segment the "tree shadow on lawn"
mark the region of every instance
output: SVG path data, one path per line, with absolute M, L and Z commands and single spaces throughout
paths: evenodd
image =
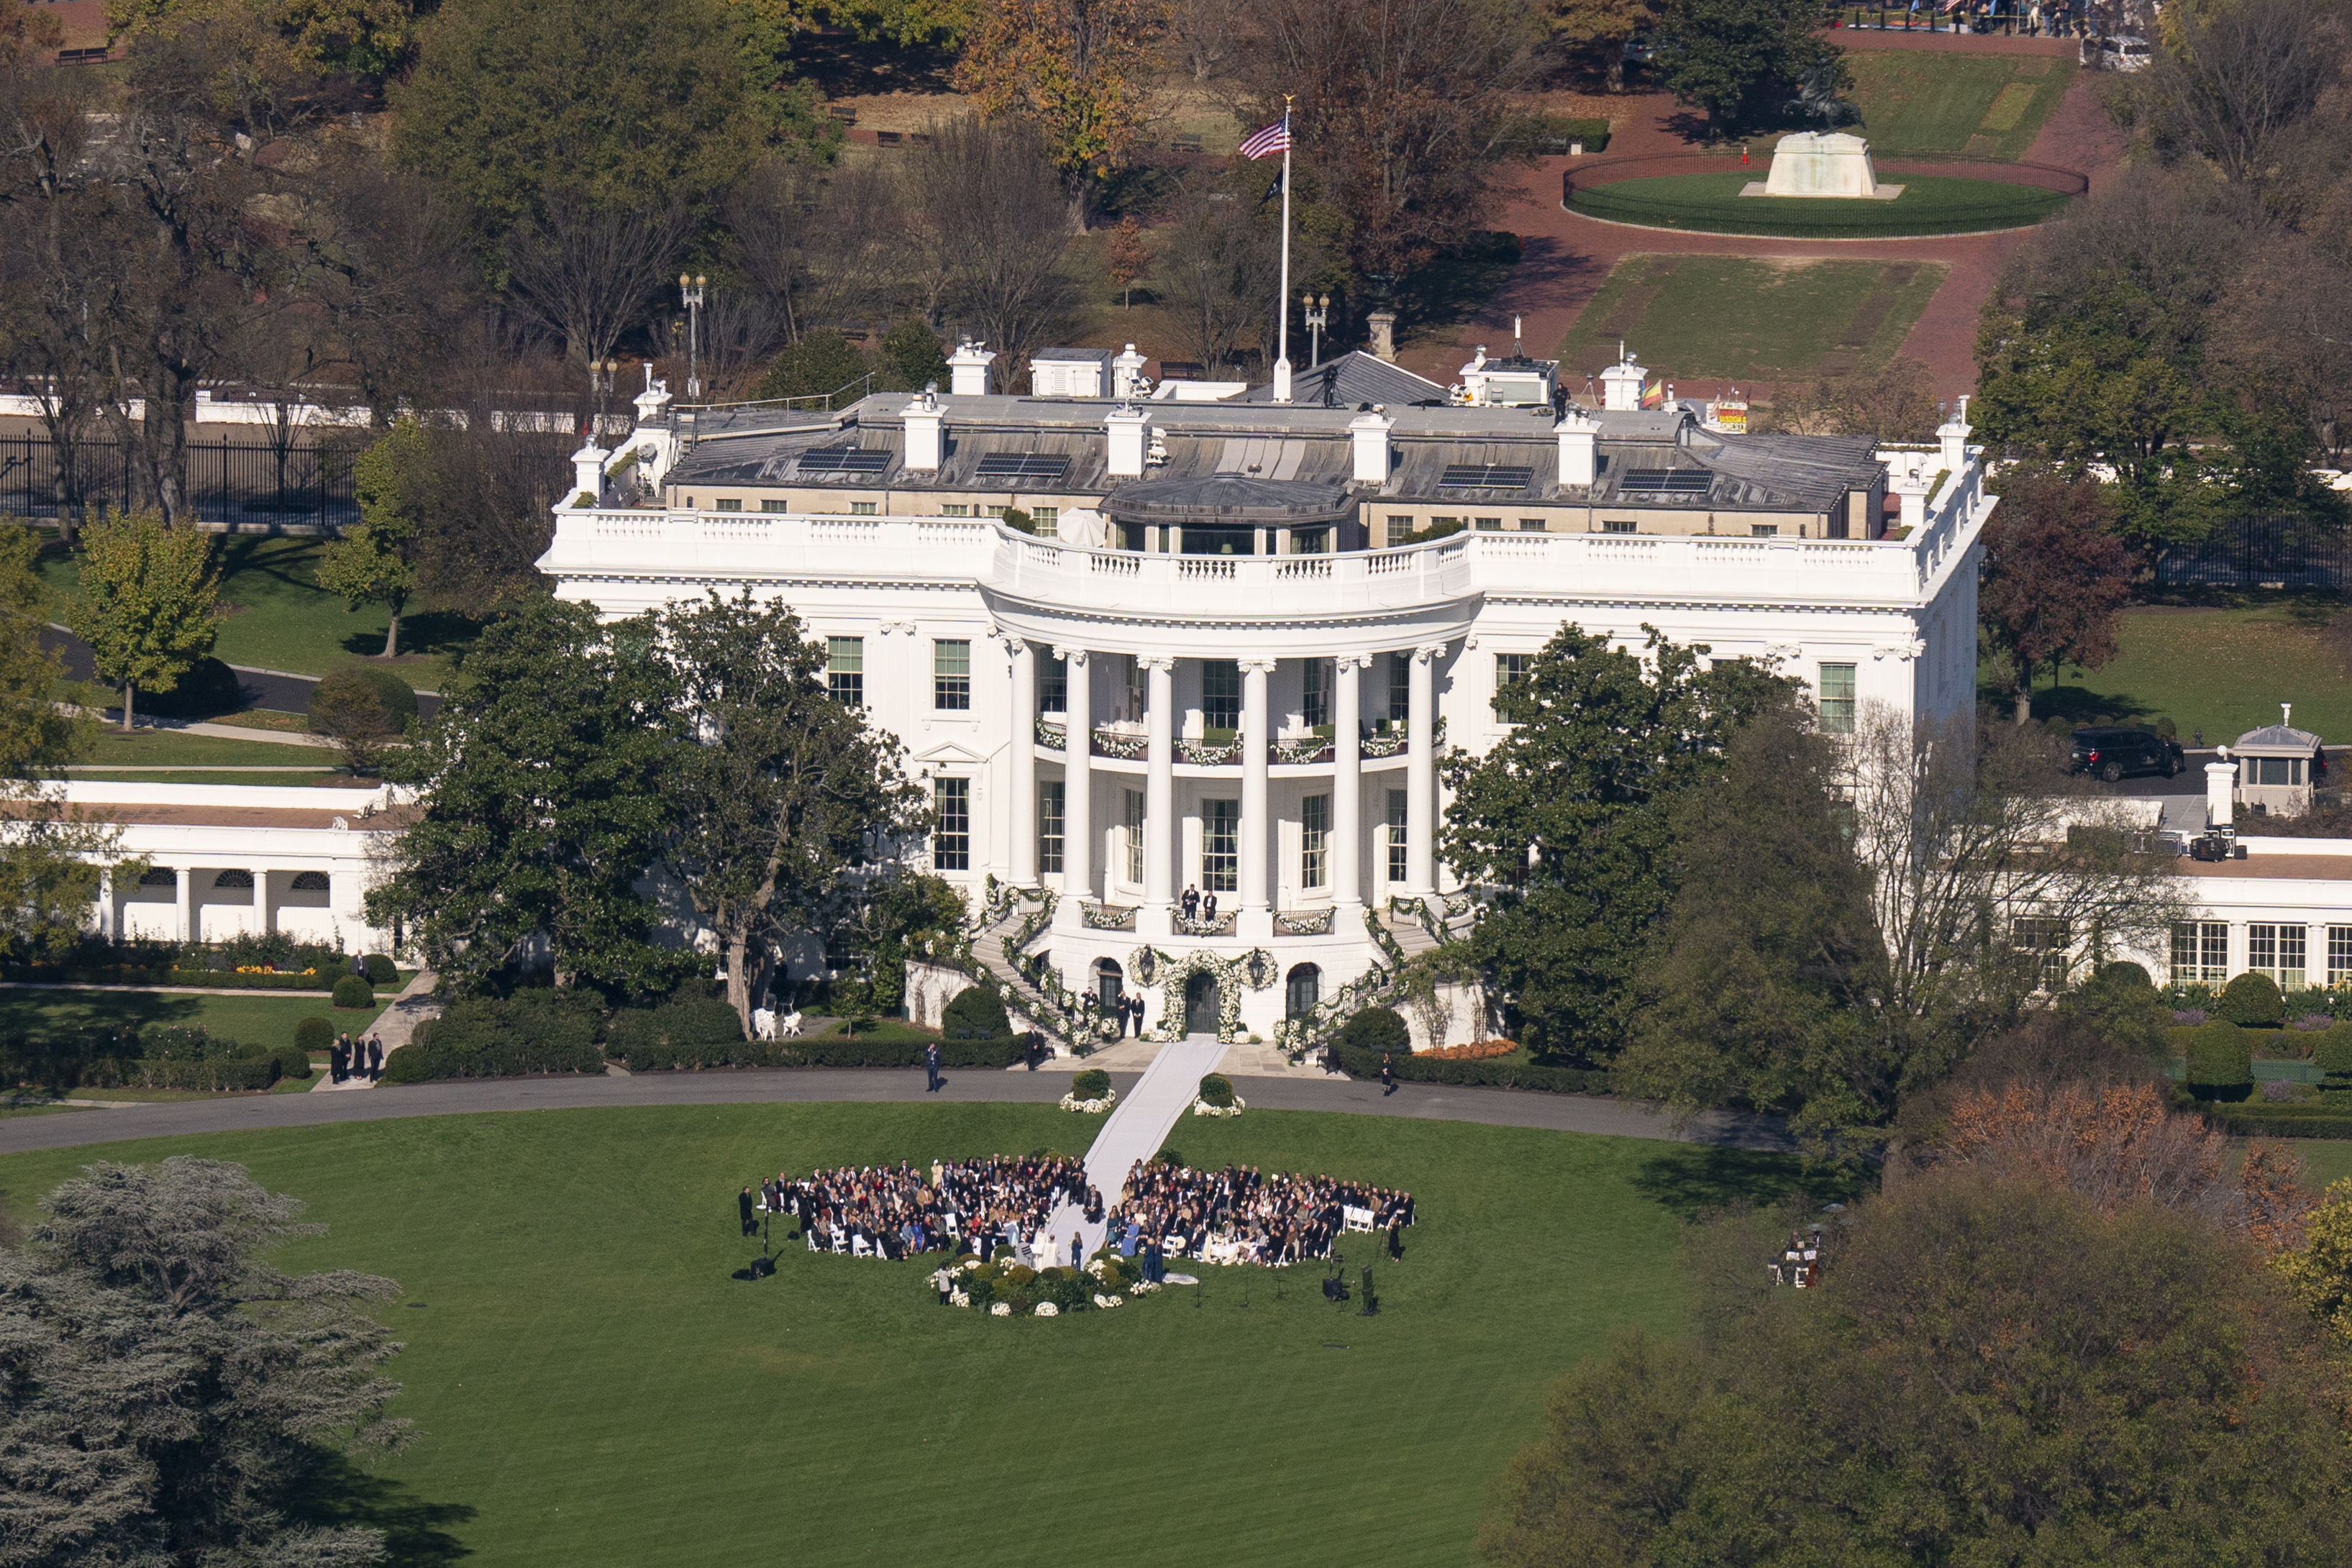
M 443 1528 L 469 1522 L 478 1511 L 469 1504 L 431 1503 L 415 1497 L 405 1484 L 367 1473 L 341 1454 L 319 1450 L 314 1469 L 289 1500 L 289 1515 L 304 1522 L 322 1526 L 373 1528 L 385 1532 L 388 1554 L 384 1561 L 394 1568 L 425 1568 L 454 1563 L 471 1554 L 470 1549 Z
M 1820 1202 L 1849 1202 L 1875 1186 L 1875 1176 L 1867 1171 L 1809 1163 L 1794 1155 L 1710 1146 L 1674 1145 L 1643 1162 L 1631 1184 L 1634 1189 L 1686 1220 L 1696 1220 L 1704 1211 L 1744 1205 L 1764 1208 L 1800 1194 Z
M 481 632 L 483 624 L 451 609 L 417 612 L 404 616 L 401 624 L 401 653 L 389 662 L 394 668 L 469 647 Z M 340 646 L 349 655 L 374 659 L 383 652 L 385 637 L 380 631 L 355 632 L 341 639 Z

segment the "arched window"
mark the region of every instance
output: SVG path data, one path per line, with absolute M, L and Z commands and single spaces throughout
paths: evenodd
M 290 883 L 290 890 L 299 892 L 331 892 L 331 883 L 328 874 L 317 871 L 306 871 L 296 875 Z
M 143 873 L 140 879 L 139 886 L 146 888 L 177 888 L 177 876 L 174 870 L 165 868 L 153 868 Z
M 254 878 L 250 872 L 243 869 L 224 869 L 217 874 L 213 884 L 215 889 L 236 889 L 251 890 L 254 886 Z
M 1288 973 L 1286 985 L 1286 1016 L 1293 1019 L 1303 1017 L 1313 1011 L 1319 1002 L 1320 976 L 1319 967 L 1312 963 L 1302 963 L 1293 967 Z

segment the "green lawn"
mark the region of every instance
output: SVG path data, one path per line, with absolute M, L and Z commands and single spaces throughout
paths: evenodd
M 2334 743 L 2352 742 L 2352 681 L 2317 649 L 2318 630 L 2338 607 L 2326 599 L 2284 598 L 2246 607 L 2206 609 L 2152 606 L 2126 611 L 2120 619 L 2117 657 L 2096 672 L 2068 668 L 2056 685 L 2037 684 L 2035 716 L 2061 715 L 2083 722 L 2103 716 L 2129 723 L 2171 717 L 2185 744 L 2201 729 L 2207 745 L 2231 742 L 2246 731 L 2280 721 L 2279 702 L 2293 701 L 2294 723 Z M 1986 700 L 2006 701 L 2008 694 L 1982 686 Z
M 125 735 L 117 726 L 102 731 L 96 752 L 83 766 L 138 767 L 152 770 L 206 766 L 272 766 L 317 772 L 333 769 L 338 753 L 330 749 L 258 740 L 251 742 L 165 730 L 140 730 Z
M 2007 160 L 2021 159 L 2074 79 L 2077 68 L 2073 60 L 2049 56 L 1977 55 L 1899 49 L 1850 50 L 1844 57 L 1856 80 L 1853 99 L 1862 113 L 1862 124 L 1850 128 L 1867 138 L 1874 154 L 1893 156 L 1905 153 L 1962 153 Z
M 1620 338 L 1631 342 L 1644 360 L 1685 379 L 1684 392 L 1690 377 L 1792 379 L 1821 373 L 1825 354 L 1841 353 L 1848 370 L 1882 364 L 1895 353 L 1946 275 L 1943 264 L 1893 264 L 1873 260 L 1810 260 L 1639 254 L 1622 258 L 1556 351 L 1571 382 L 1615 360 Z
M 228 785 L 307 786 L 373 789 L 383 781 L 373 778 L 357 778 L 346 773 L 275 770 L 247 774 L 217 769 L 193 768 L 116 771 L 72 770 L 76 778 L 119 783 L 160 783 Z M 331 800 L 321 800 L 322 807 L 336 804 Z
M 194 994 L 166 992 L 83 989 L 50 990 L 10 986 L 0 990 L 0 1033 L 54 1033 L 97 1025 L 142 1026 L 155 1022 L 200 1025 L 215 1035 L 271 1046 L 292 1043 L 296 1023 L 305 1016 L 326 1016 L 337 1030 L 361 1030 L 375 1019 L 394 993 L 392 987 L 379 988 L 380 1005 L 367 1009 L 336 1010 L 326 994 L 257 992 L 232 994 Z
M 225 610 L 215 654 L 227 663 L 317 675 L 352 657 L 381 653 L 390 617 L 380 605 L 350 611 L 342 599 L 320 591 L 312 577 L 324 542 L 314 539 L 226 536 L 219 542 L 223 572 L 220 597 Z M 395 661 L 404 678 L 422 689 L 437 689 L 447 675 L 446 654 L 469 643 L 478 626 L 452 613 L 425 613 L 404 616 L 402 631 L 403 658 Z M 44 579 L 63 600 L 79 595 L 79 561 L 52 547 L 43 557 Z
M 1905 188 L 1892 200 L 1744 196 L 1741 190 L 1767 175 L 1760 164 L 1748 169 L 1631 179 L 1575 190 L 1570 199 L 1574 210 L 1611 221 L 1686 231 L 1811 238 L 1895 237 L 1971 233 L 2032 226 L 2066 204 L 2068 197 L 2039 187 L 1988 180 L 1905 173 L 1885 179 Z
M 1083 1145 L 1097 1124 L 1046 1107 L 929 1104 L 687 1107 L 426 1118 L 0 1156 L 0 1185 L 15 1213 L 91 1158 L 137 1161 L 185 1152 L 245 1162 L 266 1184 L 304 1197 L 332 1233 L 286 1249 L 288 1268 L 352 1268 L 397 1278 L 403 1304 L 383 1310 L 408 1347 L 389 1367 L 420 1440 L 342 1494 L 348 1516 L 406 1521 L 405 1563 L 632 1565 L 787 1560 L 798 1564 L 1475 1564 L 1474 1530 L 1514 1451 L 1535 1436 L 1549 1384 L 1629 1324 L 1671 1331 L 1683 1321 L 1678 1220 L 1702 1205 L 1780 1190 L 1791 1162 L 1688 1146 L 1441 1122 L 1256 1111 L 1230 1122 L 1183 1124 L 1173 1140 L 1193 1162 L 1327 1171 L 1413 1189 L 1423 1217 L 1402 1264 L 1377 1263 L 1378 1318 L 1321 1300 L 1318 1268 L 1208 1270 L 1199 1294 L 1181 1287 L 1113 1312 L 1007 1322 L 935 1306 L 920 1263 L 882 1264 L 782 1249 L 777 1276 L 756 1283 L 736 1278 L 758 1250 L 737 1234 L 735 1192 L 775 1169 Z M 1372 1247 L 1349 1242 L 1349 1276 Z

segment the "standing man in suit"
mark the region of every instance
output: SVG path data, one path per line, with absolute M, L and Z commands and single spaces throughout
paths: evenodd
M 941 1086 L 940 1047 L 935 1040 L 926 1045 L 925 1057 L 928 1082 L 927 1092 L 936 1092 Z
M 369 1077 L 372 1081 L 380 1080 L 384 1057 L 384 1048 L 378 1033 L 372 1033 L 368 1041 Z
M 741 1233 L 745 1237 L 756 1234 L 755 1201 L 751 1188 L 746 1185 L 739 1195 L 739 1211 Z
M 1181 905 L 1184 916 L 1189 921 L 1197 917 L 1201 902 L 1201 896 L 1196 887 L 1189 883 L 1181 898 Z

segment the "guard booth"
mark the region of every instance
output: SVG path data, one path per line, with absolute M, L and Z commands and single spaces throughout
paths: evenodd
M 2251 814 L 2275 816 L 2299 816 L 2310 810 L 2315 788 L 2326 768 L 2321 736 L 2291 726 L 2292 704 L 2282 704 L 2282 722 L 2241 734 L 2230 752 L 2240 764 L 2236 794 L 2238 802 Z

